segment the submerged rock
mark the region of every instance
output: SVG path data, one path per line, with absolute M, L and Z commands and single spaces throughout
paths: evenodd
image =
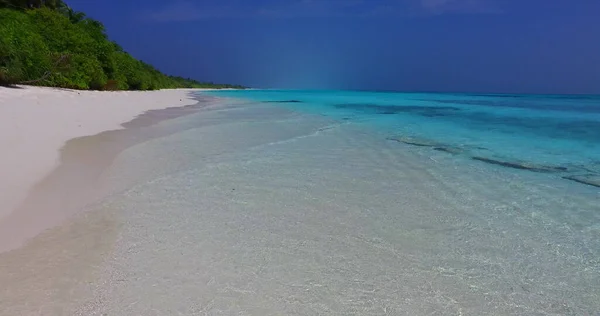
M 505 167 L 524 170 L 527 170 L 535 172 L 543 172 L 547 173 L 558 172 L 563 172 L 569 170 L 565 167 L 557 166 L 549 166 L 536 164 L 534 163 L 518 161 L 506 161 L 500 160 L 484 157 L 475 156 L 470 158 L 474 160 L 485 162 L 490 164 L 499 165 Z
M 435 150 L 452 154 L 461 154 L 465 152 L 465 149 L 444 144 L 428 139 L 424 138 L 405 136 L 401 136 L 397 137 L 392 137 L 387 139 L 390 140 L 410 145 L 422 147 L 431 147 Z
M 600 175 L 589 174 L 587 175 L 580 175 L 568 176 L 562 177 L 565 179 L 592 186 L 600 188 Z
M 465 152 L 464 148 L 445 146 L 441 146 L 439 147 L 435 147 L 434 150 L 448 153 L 458 155 L 456 154 L 461 154 Z
M 405 136 L 401 136 L 397 137 L 392 137 L 387 139 L 390 140 L 407 144 L 416 146 L 425 147 L 439 147 L 441 148 L 446 147 L 442 144 L 428 139 L 415 137 Z
M 390 115 L 402 113 L 407 113 L 429 117 L 447 116 L 454 115 L 461 110 L 461 108 L 448 106 L 420 106 L 398 105 L 386 105 L 362 103 L 346 103 L 342 104 L 334 104 L 336 108 L 355 110 L 363 112 Z
M 272 101 L 265 101 L 265 103 L 303 103 L 303 101 L 297 100 L 276 100 Z

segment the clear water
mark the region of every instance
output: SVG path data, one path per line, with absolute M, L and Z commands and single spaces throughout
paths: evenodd
M 390 138 L 410 138 L 420 144 L 427 144 L 459 150 L 467 158 L 477 157 L 488 158 L 498 162 L 506 162 L 541 168 L 557 169 L 558 176 L 574 176 L 585 175 L 600 180 L 600 96 L 520 95 L 494 95 L 366 92 L 348 91 L 247 90 L 243 91 L 220 91 L 210 93 L 217 96 L 248 99 L 261 102 L 273 102 L 300 111 L 307 111 L 328 116 L 337 119 L 358 122 L 388 133 Z
M 200 94 L 202 101 L 220 105 L 155 127 L 182 131 L 138 145 L 119 156 L 104 177 L 120 185 L 135 177 L 137 184 L 103 202 L 99 207 L 119 214 L 123 223 L 117 246 L 103 270 L 102 282 L 95 283 L 97 295 L 81 314 L 138 315 L 600 315 L 600 188 L 564 178 L 581 175 L 590 183 L 598 173 L 599 119 L 598 97 L 452 95 L 322 91 L 221 91 Z

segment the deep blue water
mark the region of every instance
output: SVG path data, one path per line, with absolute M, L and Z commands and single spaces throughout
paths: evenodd
M 244 99 L 254 102 L 264 102 L 370 126 L 383 132 L 392 141 L 420 147 L 425 147 L 470 159 L 475 163 L 482 163 L 516 169 L 547 173 L 555 176 L 583 182 L 593 185 L 600 182 L 600 96 L 578 95 L 523 95 L 408 93 L 346 91 L 255 90 L 229 90 L 209 92 L 215 96 Z

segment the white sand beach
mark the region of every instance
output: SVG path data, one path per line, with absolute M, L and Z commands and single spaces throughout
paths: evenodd
M 24 200 L 32 187 L 50 173 L 59 164 L 60 150 L 68 140 L 83 136 L 94 135 L 104 131 L 124 128 L 120 125 L 129 121 L 146 111 L 191 105 L 197 102 L 187 96 L 191 90 L 183 89 L 140 92 L 124 91 L 115 92 L 83 91 L 37 87 L 22 86 L 15 88 L 0 87 L 0 147 L 2 151 L 0 158 L 0 223 L 17 209 Z M 5 240 L 0 240 L 0 251 L 5 250 L 14 245 L 15 240 L 20 241 L 18 236 L 12 235 L 12 245 L 7 245 Z
M 340 119 L 303 109 L 314 104 L 284 105 L 246 99 L 219 98 L 214 94 L 198 94 L 195 105 L 147 112 L 118 130 L 104 132 L 148 109 L 190 103 L 184 91 L 106 94 L 34 89 L 12 98 L 15 106 L 28 100 L 30 109 L 14 119 L 11 126 L 31 125 L 31 139 L 12 156 L 11 175 L 16 177 L 23 161 L 37 166 L 41 183 L 31 174 L 33 188 L 17 211 L 26 221 L 14 221 L 13 211 L 0 226 L 0 241 L 11 231 L 17 236 L 32 218 L 47 226 L 54 219 L 65 218 L 23 245 L 0 255 L 0 315 L 502 315 L 595 315 L 600 308 L 598 254 L 598 192 L 594 188 L 576 185 L 544 174 L 481 164 L 442 151 L 390 141 L 386 131 L 359 119 Z M 93 136 L 65 132 L 53 137 L 54 146 L 41 150 L 46 135 L 76 121 L 96 126 L 85 131 Z M 42 104 L 43 94 L 57 94 L 53 102 L 58 110 L 35 111 L 35 96 Z M 113 116 L 100 123 L 74 107 L 88 99 L 89 113 L 101 117 L 103 105 Z M 130 104 L 138 109 L 119 112 Z

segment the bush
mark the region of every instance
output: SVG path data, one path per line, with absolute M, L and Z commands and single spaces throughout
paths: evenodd
M 42 76 L 51 64 L 50 59 L 50 52 L 44 40 L 36 31 L 28 17 L 19 11 L 4 9 L 0 9 L 0 72 L 2 72 L 2 80 L 6 83 L 12 83 Z

